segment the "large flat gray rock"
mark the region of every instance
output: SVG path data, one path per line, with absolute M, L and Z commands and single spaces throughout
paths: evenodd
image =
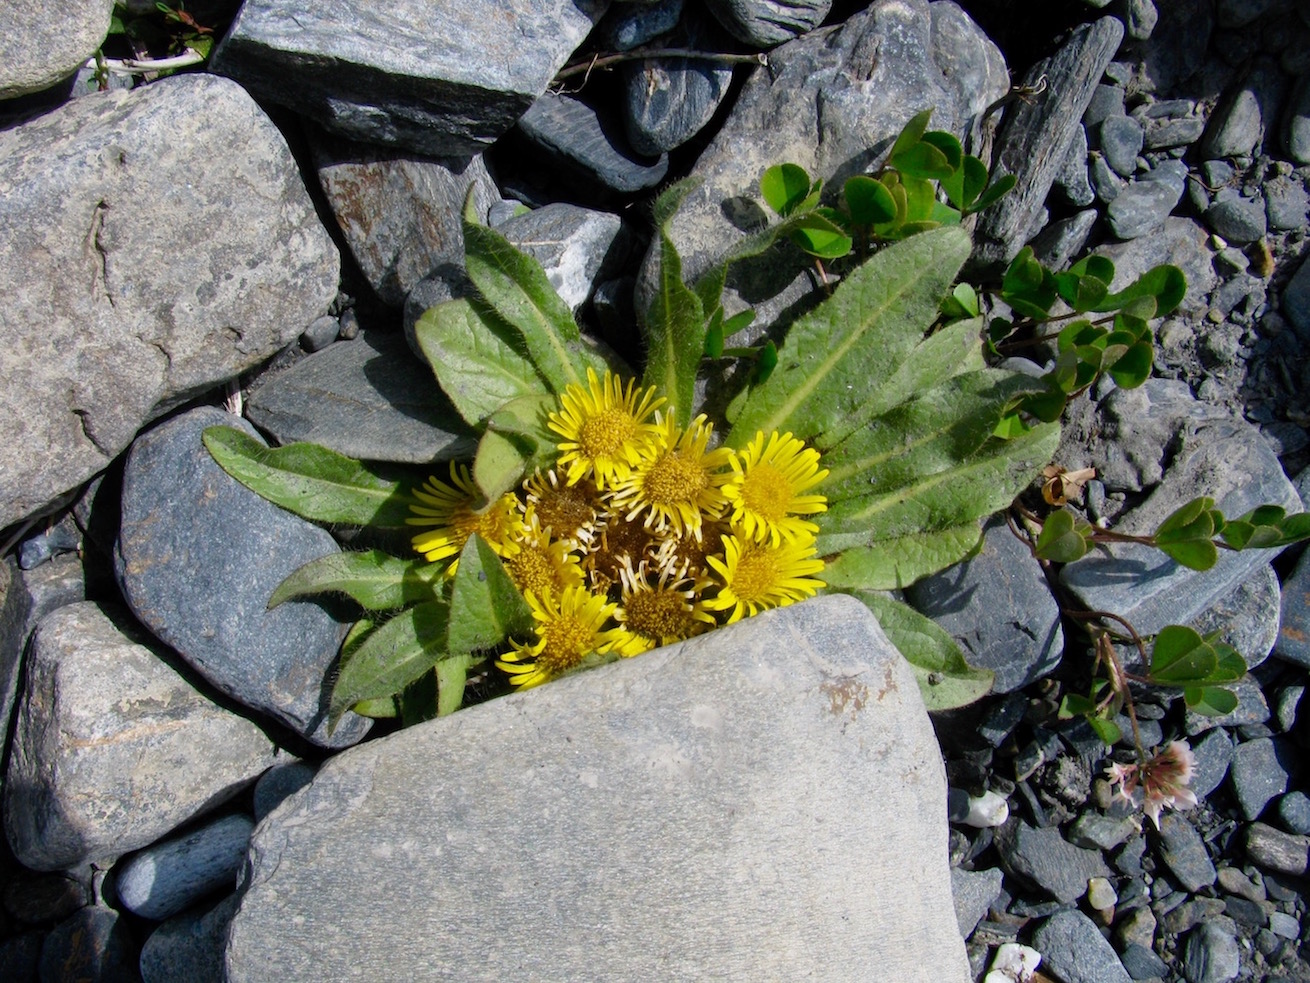
M 838 595 L 771 611 L 720 631 L 505 698 L 359 746 L 332 758 L 309 785 L 264 820 L 252 840 L 246 889 L 227 944 L 229 981 L 345 979 L 361 967 L 383 967 L 392 979 L 533 980 L 884 979 L 907 983 L 967 983 L 969 970 L 955 918 L 947 859 L 946 786 L 940 755 L 912 674 L 864 606 Z
M 170 78 L 130 92 L 110 92 L 77 99 L 45 116 L 0 134 L 0 242 L 23 245 L 0 254 L 0 416 L 8 422 L 0 453 L 0 527 L 28 515 L 105 468 L 148 420 L 264 360 L 295 338 L 336 296 L 339 255 L 316 215 L 297 168 L 279 131 L 240 86 L 215 76 L 195 74 Z
M 247 0 L 212 60 L 213 70 L 238 80 L 259 98 L 289 107 L 350 139 L 409 149 L 439 157 L 468 156 L 480 152 L 505 133 L 541 93 L 606 10 L 609 0 L 471 0 L 454 4 L 409 0 L 362 4 L 344 0 L 320 0 L 312 5 L 290 0 Z
M 13 98 L 43 90 L 71 75 L 100 47 L 109 29 L 114 0 L 36 0 L 32 2 L 4 4 L 0 9 L 0 100 Z

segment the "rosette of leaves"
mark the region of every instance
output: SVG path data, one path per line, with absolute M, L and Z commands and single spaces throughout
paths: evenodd
M 850 592 L 869 606 L 917 672 L 930 708 L 961 706 L 988 691 L 991 673 L 970 668 L 949 635 L 887 593 L 965 558 L 981 540 L 980 520 L 1007 506 L 1049 460 L 1059 439 L 1056 424 L 1039 424 L 999 436 L 996 428 L 1035 387 L 1034 379 L 985 366 L 980 318 L 945 319 L 940 309 L 972 247 L 964 231 L 949 225 L 898 240 L 853 269 L 830 297 L 790 326 L 777 350 L 777 363 L 728 399 L 725 442 L 740 449 L 759 432 L 789 432 L 820 450 L 830 474 L 819 490 L 829 501 L 818 539 L 828 590 Z M 471 472 L 489 503 L 557 453 L 544 416 L 561 392 L 593 369 L 632 374 L 588 341 L 535 262 L 465 212 L 466 268 L 477 294 L 427 310 L 416 326 L 419 345 L 453 406 L 480 437 Z M 317 592 L 336 591 L 355 599 L 365 614 L 347 639 L 330 702 L 334 719 L 347 710 L 417 719 L 460 706 L 467 672 L 497 645 L 527 626 L 528 610 L 493 551 L 475 535 L 463 549 L 455 577 L 444 581 L 435 565 L 374 550 L 327 557 L 291 574 L 270 602 Z M 323 522 L 392 527 L 404 524 L 413 485 L 311 444 L 268 449 L 228 428 L 212 428 L 204 439 L 218 463 L 253 490 L 302 516 Z M 765 248 L 788 228 L 785 222 L 739 249 L 701 281 L 687 286 L 665 225 L 690 187 L 685 183 L 668 190 L 655 205 L 660 267 L 654 299 L 643 321 L 647 355 L 641 384 L 656 386 L 681 426 L 701 410 L 694 384 L 710 331 L 725 324 L 720 298 L 728 262 Z

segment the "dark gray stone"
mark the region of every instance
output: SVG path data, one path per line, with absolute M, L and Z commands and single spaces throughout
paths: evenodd
M 317 769 L 305 761 L 290 761 L 275 766 L 261 776 L 254 789 L 253 806 L 255 821 L 259 822 L 286 799 L 312 781 Z
M 1310 337 L 1310 255 L 1299 266 L 1284 289 L 1282 300 L 1282 313 L 1302 337 Z
M 1093 91 L 1124 35 L 1123 23 L 1116 18 L 1104 17 L 1090 24 L 1077 27 L 1057 53 L 1035 65 L 1025 76 L 1023 84 L 1032 86 L 1045 75 L 1046 89 L 1029 100 L 1014 103 L 997 138 L 994 174 L 1013 174 L 1019 180 L 1015 189 L 981 215 L 975 231 L 975 258 L 982 263 L 998 264 L 1009 261 L 1037 230 L 1036 220 L 1064 159 L 1062 155 L 1091 100 Z
M 101 864 L 148 845 L 186 821 L 232 797 L 273 762 L 274 747 L 252 722 L 220 708 L 176 673 L 156 653 L 124 633 L 109 615 L 126 624 L 126 613 L 84 602 L 58 609 L 43 620 L 32 640 L 4 791 L 5 832 L 14 855 L 31 870 L 61 870 L 94 860 Z
M 1192 750 L 1195 759 L 1191 787 L 1199 799 L 1203 799 L 1222 783 L 1228 772 L 1232 757 L 1233 743 L 1227 732 L 1222 728 L 1212 728 L 1199 740 L 1192 743 Z
M 1106 205 L 1110 204 L 1127 186 L 1127 182 L 1116 174 L 1105 159 L 1103 155 L 1098 152 L 1091 155 L 1088 169 L 1090 184 L 1093 189 L 1097 200 Z
M 1177 161 L 1164 161 L 1142 177 L 1129 183 L 1110 203 L 1106 213 L 1109 228 L 1117 238 L 1125 240 L 1139 238 L 1160 229 L 1180 200 L 1185 189 L 1186 167 Z
M 1310 196 L 1301 182 L 1284 175 L 1280 175 L 1265 182 L 1262 189 L 1264 195 L 1268 228 L 1277 231 L 1283 231 L 1303 228 L 1307 221 L 1307 212 L 1310 207 Z
M 114 4 L 111 0 L 56 0 L 37 4 L 12 4 L 0 9 L 0 100 L 11 99 L 45 90 L 74 74 L 100 47 L 108 33 Z
M 0 416 L 9 421 L 9 437 L 0 447 L 0 528 L 32 513 L 107 467 L 146 422 L 268 359 L 300 334 L 333 301 L 339 279 L 339 255 L 316 215 L 296 164 L 280 132 L 238 84 L 199 72 L 165 79 L 141 88 L 78 99 L 22 125 L 0 131 L 0 239 L 26 246 L 8 251 L 0 270 L 0 338 Z
M 175 838 L 160 842 L 126 860 L 115 868 L 115 887 L 118 898 L 129 911 L 146 918 L 162 921 L 175 915 L 213 893 L 235 890 L 238 874 L 244 861 L 254 823 L 248 816 L 237 814 L 223 817 Z
M 1260 822 L 1254 822 L 1247 827 L 1245 837 L 1246 852 L 1252 863 L 1265 870 L 1297 876 L 1303 876 L 1310 865 L 1310 837 L 1296 835 L 1283 832 Z
M 1159 13 L 1153 0 L 1124 0 L 1124 7 L 1126 26 L 1126 36 L 1131 39 L 1138 40 L 1145 40 L 1151 37 L 1153 31 L 1158 21 Z
M 1083 850 L 1066 841 L 1056 827 L 1034 828 L 1018 818 L 1013 818 L 995 831 L 995 842 L 1005 871 L 1033 884 L 1061 903 L 1075 902 L 1086 892 L 1088 879 L 1095 876 L 1108 877 L 1110 873 L 1098 850 Z
M 1240 743 L 1235 747 L 1229 774 L 1230 782 L 1244 816 L 1249 820 L 1254 820 L 1262 813 L 1270 800 L 1286 791 L 1294 760 L 1294 750 L 1282 739 L 1274 740 L 1263 738 Z
M 733 74 L 731 65 L 685 58 L 657 58 L 626 64 L 621 69 L 624 98 L 625 130 L 631 147 L 640 154 L 656 156 L 682 145 L 705 126 L 728 94 Z M 692 9 L 684 17 L 683 28 L 667 40 L 667 47 L 695 50 L 720 50 L 722 45 L 702 19 L 704 15 Z
M 470 188 L 474 188 L 474 210 L 481 219 L 500 197 L 481 157 L 453 159 L 428 159 L 409 153 L 353 143 L 311 129 L 309 142 L 317 177 L 343 235 L 362 273 L 382 301 L 399 308 L 414 285 L 441 263 L 462 263 L 464 251 L 460 217 Z
M 1189 933 L 1183 952 L 1183 971 L 1189 983 L 1224 983 L 1235 978 L 1240 970 L 1240 949 L 1235 935 L 1222 924 L 1214 921 L 1208 921 L 1199 925 Z
M 1279 688 L 1275 691 L 1273 709 L 1278 731 L 1288 733 L 1292 731 L 1296 725 L 1301 705 L 1307 688 L 1303 685 L 1299 684 Z
M 1277 813 L 1280 823 L 1290 832 L 1301 835 L 1310 834 L 1310 796 L 1299 790 L 1288 793 L 1280 797 L 1277 804 Z
M 1103 937 L 1093 921 L 1078 910 L 1066 910 L 1055 914 L 1038 927 L 1033 936 L 1034 945 L 1043 955 L 1043 966 L 1049 967 L 1064 983 L 1129 983 L 1130 977 L 1110 943 Z
M 1265 58 L 1259 60 L 1243 77 L 1230 88 L 1212 114 L 1198 149 L 1203 158 L 1239 157 L 1251 155 L 1259 150 L 1267 127 L 1273 123 L 1286 81 L 1275 61 Z
M 1131 177 L 1137 170 L 1137 158 L 1143 150 L 1144 132 L 1139 121 L 1129 116 L 1120 115 L 1109 117 L 1102 122 L 1097 131 L 1100 149 L 1110 167 L 1118 174 L 1125 177 Z
M 606 46 L 616 51 L 627 51 L 645 44 L 674 29 L 683 13 L 684 0 L 656 0 L 650 3 L 614 3 L 599 26 L 606 39 Z
M 1168 966 L 1153 950 L 1137 944 L 1128 944 L 1120 955 L 1121 963 L 1132 979 L 1145 981 L 1164 978 L 1168 971 Z
M 1305 667 L 1310 668 L 1310 552 L 1303 553 L 1282 589 L 1281 600 L 1280 628 L 1274 651 L 1277 656 L 1286 661 Z
M 1298 79 L 1290 94 L 1283 131 L 1283 143 L 1292 160 L 1302 164 L 1310 163 L 1310 72 Z
M 1220 26 L 1231 28 L 1243 27 L 1257 19 L 1276 4 L 1276 0 L 1216 0 L 1216 20 Z
M 1125 116 L 1125 91 L 1122 86 L 1102 83 L 1098 83 L 1093 89 L 1086 108 L 1082 116 L 1082 121 L 1086 127 L 1095 127 L 1111 116 Z
M 439 4 L 397 2 L 365 9 L 344 1 L 306 5 L 282 0 L 247 0 L 210 62 L 213 70 L 240 81 L 256 97 L 287 106 L 348 138 L 368 143 L 406 147 L 438 158 L 476 155 L 504 134 L 542 92 L 608 7 L 608 0 L 486 0 L 480 3 Z
M 1240 653 L 1250 669 L 1266 661 L 1278 638 L 1279 626 L 1280 590 L 1277 575 L 1270 565 L 1258 569 L 1226 595 L 1217 599 L 1197 618 L 1189 624 L 1204 636 L 1219 631 L 1218 640 L 1230 645 Z
M 40 956 L 45 934 L 36 930 L 6 939 L 0 946 L 0 978 L 17 981 L 26 981 L 38 979 Z
M 625 194 L 654 187 L 664 179 L 668 169 L 667 155 L 644 157 L 629 147 L 616 123 L 581 101 L 568 96 L 546 93 L 518 120 L 517 129 L 554 166 L 600 189 Z
M 995 672 L 993 693 L 1009 693 L 1047 675 L 1059 665 L 1064 645 L 1059 608 L 1050 594 L 1041 568 L 1027 547 L 1013 535 L 1004 520 L 994 518 L 985 525 L 981 551 L 949 570 L 920 580 L 907 590 L 907 598 L 918 611 L 933 619 L 960 644 L 970 665 Z
M 950 874 L 955 912 L 961 937 L 968 939 L 1001 891 L 1003 872 L 998 868 L 990 868 L 979 871 L 970 871 L 952 867 Z
M 1096 200 L 1096 194 L 1089 182 L 1088 167 L 1088 143 L 1085 130 L 1081 126 L 1075 128 L 1065 160 L 1055 178 L 1054 186 L 1070 204 L 1080 207 L 1086 207 Z
M 1137 831 L 1137 825 L 1132 818 L 1115 818 L 1091 811 L 1087 811 L 1082 813 L 1070 828 L 1067 835 L 1069 842 L 1082 849 L 1109 851 L 1118 847 Z
M 1064 270 L 1073 258 L 1081 253 L 1099 216 L 1097 209 L 1089 208 L 1078 212 L 1068 218 L 1055 221 L 1046 226 L 1030 243 L 1034 249 L 1034 254 L 1038 261 L 1055 270 Z
M 1157 6 L 1159 17 L 1149 45 L 1142 46 L 1140 53 L 1141 62 L 1137 70 L 1139 77 L 1134 79 L 1135 88 L 1145 91 L 1168 92 L 1178 91 L 1179 84 L 1194 76 L 1205 62 L 1214 24 L 1212 0 L 1170 0 Z
M 257 438 L 249 423 L 215 408 L 201 406 L 138 437 L 129 455 L 123 477 L 121 530 L 115 558 L 116 572 L 129 605 L 140 621 L 220 690 L 247 707 L 272 716 L 313 742 L 338 748 L 362 739 L 371 721 L 348 714 L 329 737 L 326 718 L 330 673 L 347 626 L 318 602 L 293 600 L 269 611 L 268 599 L 281 580 L 306 562 L 339 550 L 329 533 L 263 499 L 228 476 L 213 460 L 200 439 L 204 428 L 217 425 L 234 426 Z
M 807 32 L 818 26 L 827 15 L 833 0 L 706 0 L 706 7 L 731 34 L 748 45 L 763 48 L 773 47 Z
M 611 268 L 622 263 L 627 246 L 621 231 L 621 220 L 617 215 L 561 202 L 547 205 L 518 215 L 503 224 L 498 230 L 512 243 L 532 257 L 542 266 L 551 285 L 576 315 L 593 295 L 597 281 L 606 276 Z
M 229 936 L 226 967 L 230 982 L 344 979 L 360 966 L 384 966 L 391 978 L 536 979 L 798 978 L 821 966 L 831 978 L 864 979 L 873 965 L 885 980 L 968 983 L 969 969 L 953 909 L 947 860 L 946 781 L 936 741 L 912 674 L 863 605 L 847 596 L 827 596 L 765 613 L 707 635 L 493 701 L 361 745 L 328 760 L 313 782 L 262 822 L 251 844 L 249 875 Z M 531 912 L 532 931 L 509 931 L 496 913 Z M 397 925 L 453 927 L 421 932 L 420 944 L 398 944 Z M 325 885 L 350 885 L 325 903 Z M 670 916 L 696 932 L 669 932 Z M 866 849 L 869 830 L 877 829 L 878 849 Z M 487 795 L 496 787 L 513 787 L 513 795 Z
M 1217 874 L 1200 834 L 1187 819 L 1173 812 L 1166 811 L 1161 815 L 1157 853 L 1182 887 L 1194 893 L 1215 883 Z
M 1227 241 L 1239 244 L 1246 244 L 1262 238 L 1268 229 L 1265 202 L 1261 199 L 1247 199 L 1235 197 L 1215 204 L 1206 211 L 1205 218 L 1210 227 Z
M 327 315 L 323 315 L 310 324 L 308 328 L 302 333 L 299 339 L 300 346 L 304 351 L 312 353 L 322 350 L 337 340 L 340 328 L 337 318 Z
M 1146 119 L 1143 129 L 1143 149 L 1147 151 L 1165 150 L 1170 148 L 1189 146 L 1197 141 L 1204 131 L 1205 119 L 1199 116 L 1178 118 Z
M 163 923 L 146 939 L 141 951 L 140 968 L 142 983 L 224 983 L 223 961 L 227 930 L 240 898 L 233 893 L 212 907 L 183 913 Z
M 89 980 L 99 983 L 136 983 L 135 947 L 129 928 L 112 909 L 97 906 L 83 908 L 55 927 L 46 937 L 42 947 L 39 968 L 40 983 Z
M 281 446 L 296 441 L 310 441 L 357 459 L 419 464 L 458 457 L 472 457 L 475 440 L 440 391 L 430 367 L 413 356 L 402 333 L 373 330 L 352 341 L 342 341 L 265 379 L 246 403 L 246 415 Z

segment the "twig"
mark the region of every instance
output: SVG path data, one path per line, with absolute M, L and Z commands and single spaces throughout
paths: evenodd
M 588 75 L 594 69 L 608 67 L 613 64 L 657 58 L 682 58 L 724 64 L 749 64 L 768 65 L 767 53 L 736 54 L 705 52 L 692 49 L 666 48 L 651 49 L 637 49 L 632 51 L 593 56 L 584 63 L 579 63 L 562 69 L 555 77 L 556 82 L 578 75 Z
M 103 58 L 98 61 L 94 58 L 88 60 L 84 67 L 94 70 L 103 70 L 117 74 L 138 75 L 187 67 L 205 62 L 205 56 L 189 47 L 184 54 L 161 59 L 115 59 Z

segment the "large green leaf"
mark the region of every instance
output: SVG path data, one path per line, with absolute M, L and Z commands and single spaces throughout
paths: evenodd
M 758 432 L 789 431 L 806 440 L 826 431 L 848 429 L 850 420 L 869 419 L 865 408 L 923 337 L 971 248 L 967 235 L 958 228 L 943 228 L 914 236 L 879 252 L 848 276 L 829 299 L 793 324 L 779 353 L 779 364 L 768 380 L 749 392 L 728 441 L 740 448 Z
M 279 584 L 268 601 L 268 607 L 272 608 L 292 598 L 316 593 L 335 592 L 346 594 L 366 609 L 376 611 L 396 609 L 411 603 L 433 600 L 445 566 L 421 560 L 403 559 L 379 550 L 330 554 L 302 565 Z
M 525 396 L 512 401 L 499 408 L 486 419 L 486 430 L 478 445 L 473 466 L 473 478 L 479 489 L 488 501 L 493 501 L 519 484 L 525 472 L 536 466 L 545 466 L 554 461 L 557 454 L 554 435 L 547 429 L 546 421 L 549 411 L 558 405 L 554 396 Z
M 462 550 L 451 593 L 449 626 L 446 650 L 453 655 L 465 654 L 497 645 L 511 634 L 526 633 L 532 626 L 531 611 L 491 547 L 478 534 L 472 534 Z
M 463 229 L 465 242 L 465 264 L 468 275 L 486 302 L 521 335 L 524 346 L 534 366 L 554 393 L 561 393 L 569 384 L 584 384 L 587 367 L 602 375 L 608 366 L 604 359 L 583 340 L 570 310 L 556 292 L 538 263 L 515 247 L 498 231 L 465 220 Z
M 904 656 L 916 675 L 925 707 L 931 711 L 949 710 L 974 702 L 990 692 L 993 681 L 993 672 L 969 667 L 954 639 L 933 622 L 906 605 L 885 595 L 866 591 L 853 591 L 853 595 L 874 613 L 888 638 Z
M 904 588 L 924 577 L 941 571 L 965 558 L 980 544 L 982 533 L 978 521 L 970 521 L 959 526 L 879 541 L 873 546 L 852 545 L 828 563 L 820 577 L 833 588 L 845 589 L 891 590 Z M 818 541 L 820 552 L 827 552 L 826 537 L 820 536 Z
M 502 405 L 521 397 L 548 394 L 548 388 L 520 347 L 511 330 L 492 312 L 467 298 L 438 304 L 421 315 L 415 326 L 417 340 L 441 387 L 464 420 L 475 427 Z
M 681 261 L 663 223 L 658 229 L 660 248 L 660 267 L 657 289 L 644 321 L 647 358 L 643 386 L 656 386 L 658 392 L 668 399 L 677 423 L 685 427 L 692 416 L 695 377 L 705 343 L 705 313 L 698 295 L 682 282 Z M 662 195 L 659 215 L 670 215 L 690 187 L 685 182 Z
M 313 443 L 296 443 L 272 449 L 238 428 L 215 426 L 205 429 L 201 439 L 216 462 L 233 478 L 269 501 L 309 520 L 338 524 L 402 527 L 410 513 L 410 498 L 399 481 L 389 480 L 363 463 Z
M 329 730 L 334 729 L 343 714 L 358 702 L 383 698 L 399 693 L 411 682 L 427 672 L 446 655 L 445 644 L 448 608 L 445 603 L 432 601 L 419 604 L 405 610 L 373 631 L 342 663 L 329 703 Z

